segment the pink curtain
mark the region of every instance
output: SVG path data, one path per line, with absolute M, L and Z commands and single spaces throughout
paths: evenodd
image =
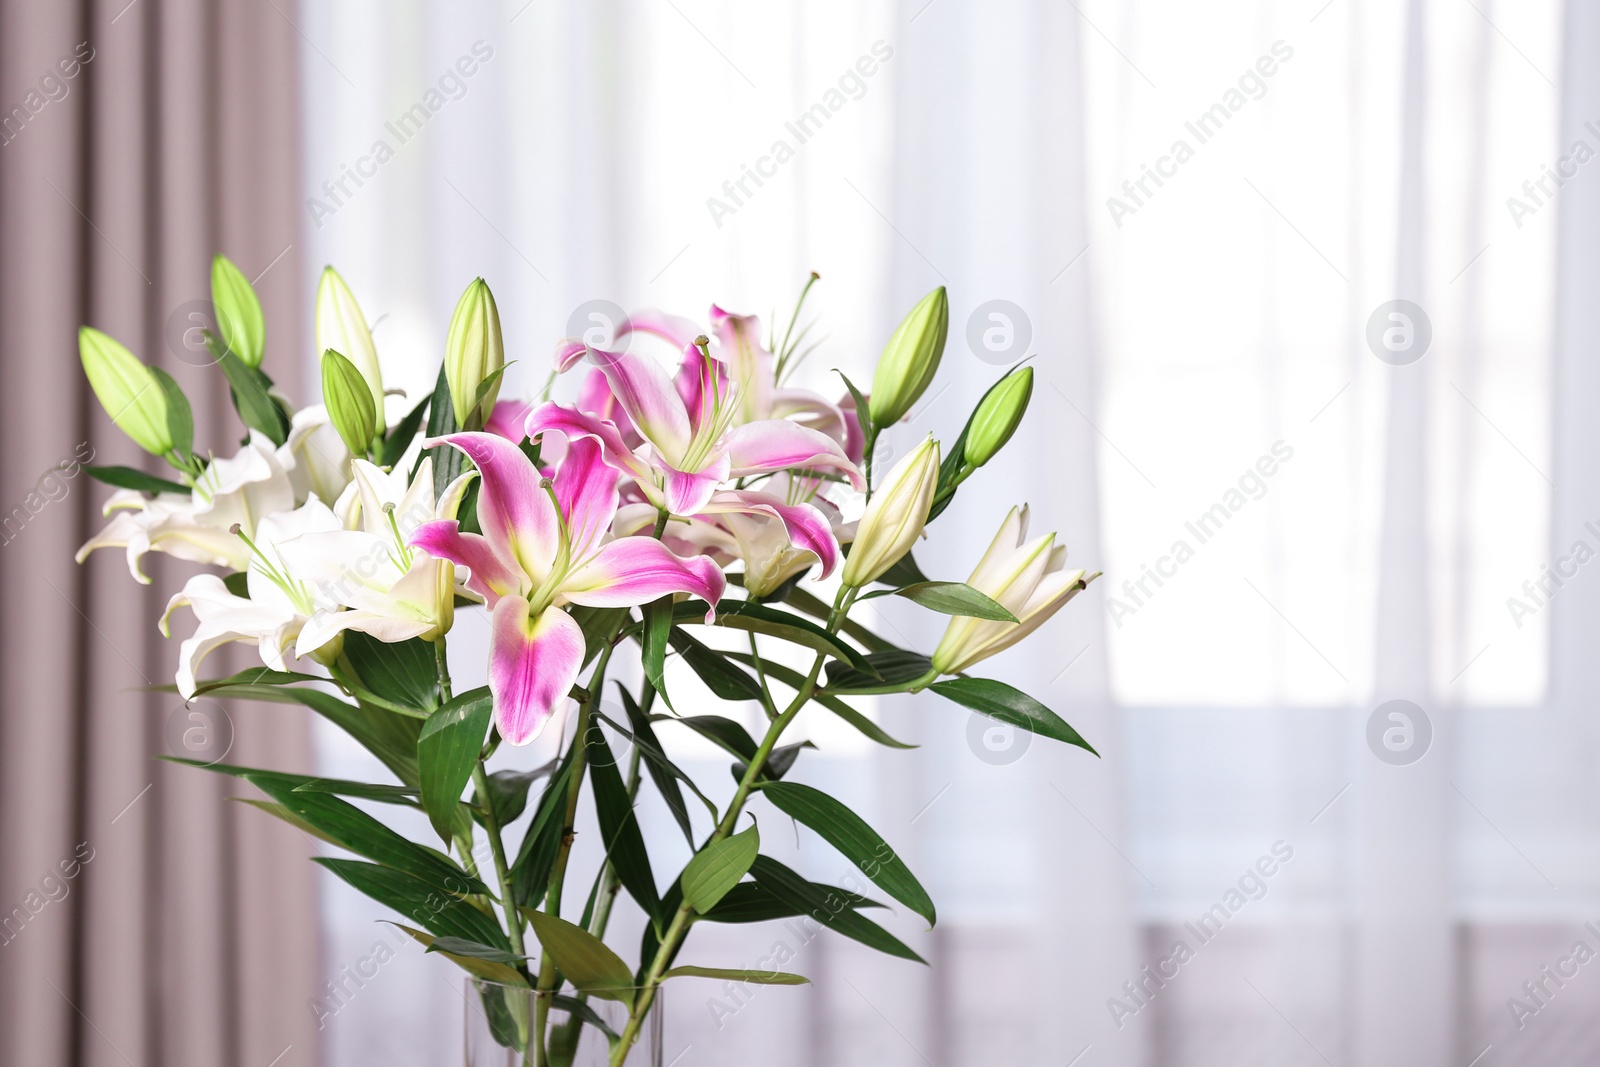
M 307 1007 L 316 974 L 313 879 L 305 841 L 291 829 L 227 799 L 232 780 L 156 760 L 161 755 L 219 755 L 233 725 L 228 762 L 305 769 L 310 759 L 304 716 L 258 705 L 202 706 L 196 719 L 175 695 L 140 691 L 171 680 L 177 642 L 161 639 L 155 621 L 185 568 L 151 557 L 152 587 L 134 584 L 118 551 L 104 551 L 80 568 L 71 554 L 98 525 L 106 490 L 77 470 L 80 462 L 139 465 L 149 460 L 112 428 L 84 383 L 74 333 L 83 322 L 105 330 L 178 378 L 196 408 L 197 440 L 229 451 L 239 435 L 220 373 L 186 345 L 184 331 L 206 314 L 210 255 L 221 250 L 255 280 L 269 320 L 269 364 L 292 393 L 305 291 L 296 252 L 296 6 L 284 0 L 0 1 L 0 450 L 0 592 L 0 943 L 0 1064 L 287 1067 L 315 1063 L 314 1019 Z

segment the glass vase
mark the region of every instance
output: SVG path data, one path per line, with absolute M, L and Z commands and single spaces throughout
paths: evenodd
M 662 991 L 657 988 L 653 1006 L 635 1041 L 624 1057 L 617 1059 L 617 1045 L 628 1018 L 627 1006 L 620 1002 L 565 993 L 553 995 L 522 987 L 468 978 L 465 993 L 465 1067 L 608 1067 L 619 1063 L 631 1067 L 662 1067 Z

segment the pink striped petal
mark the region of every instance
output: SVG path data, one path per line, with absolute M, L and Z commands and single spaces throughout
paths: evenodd
M 482 432 L 465 432 L 423 441 L 425 448 L 447 443 L 465 453 L 478 468 L 482 479 L 477 502 L 479 525 L 497 555 L 508 562 L 515 560 L 534 581 L 542 580 L 558 551 L 560 534 L 554 505 L 541 485 L 541 475 L 518 446 L 502 437 Z
M 845 396 L 840 400 L 837 406 L 844 419 L 844 437 L 842 441 L 846 455 L 853 463 L 860 464 L 864 458 L 865 446 L 865 436 L 857 409 L 854 396 L 847 391 Z
M 745 422 L 772 417 L 775 380 L 775 357 L 762 344 L 760 338 L 760 321 L 758 316 L 733 314 L 713 305 L 710 316 L 722 359 L 731 367 L 740 392 L 741 413 Z
M 563 435 L 571 442 L 588 436 L 598 442 L 608 463 L 617 469 L 646 480 L 653 480 L 652 468 L 634 455 L 623 439 L 616 425 L 600 417 L 584 411 L 550 402 L 539 406 L 529 415 L 525 428 L 528 436 L 532 438 L 548 431 Z
M 582 559 L 609 530 L 618 505 L 618 471 L 605 462 L 600 444 L 592 437 L 586 436 L 571 442 L 566 456 L 553 480 L 553 487 L 559 507 L 566 518 L 573 559 Z
M 691 343 L 700 331 L 694 322 L 686 318 L 655 309 L 642 309 L 630 314 L 626 322 L 616 333 L 617 343 L 630 332 L 646 333 L 662 338 L 680 350 Z
M 409 544 L 436 558 L 447 560 L 468 570 L 471 574 L 465 584 L 473 592 L 483 597 L 492 608 L 502 596 L 517 591 L 524 578 L 518 568 L 497 556 L 490 542 L 480 535 L 460 532 L 457 520 L 435 520 L 423 524 L 412 535 Z
M 612 422 L 616 426 L 621 437 L 630 449 L 642 441 L 626 413 L 617 402 L 603 373 L 597 369 L 592 369 L 586 376 L 578 396 L 576 405 L 579 410 Z
M 565 611 L 552 607 L 531 619 L 529 601 L 519 596 L 504 596 L 492 611 L 489 683 L 494 703 L 494 719 L 503 738 L 512 745 L 524 745 L 535 739 L 554 713 L 564 707 L 581 668 L 586 648 L 582 629 Z
M 606 375 L 612 392 L 641 434 L 670 460 L 680 459 L 690 441 L 692 433 L 689 414 L 663 367 L 653 359 L 626 353 L 611 353 L 590 347 L 587 358 Z
M 773 395 L 769 417 L 789 420 L 819 431 L 842 446 L 849 458 L 848 425 L 845 416 L 838 406 L 807 390 L 795 389 L 780 389 Z
M 731 400 L 728 369 L 721 361 L 709 358 L 696 345 L 685 346 L 679 370 L 674 380 L 674 386 L 688 414 L 692 432 L 697 434 L 714 421 L 716 407 Z
M 723 439 L 731 461 L 731 474 L 736 477 L 797 468 L 832 469 L 845 474 L 857 489 L 865 490 L 865 483 L 856 465 L 849 460 L 838 443 L 818 431 L 782 420 L 772 419 L 749 423 L 735 428 Z
M 709 623 L 715 617 L 714 607 L 726 588 L 724 575 L 715 562 L 705 557 L 682 558 L 674 554 L 658 541 L 644 536 L 623 537 L 605 545 L 592 559 L 570 574 L 563 584 L 562 594 L 573 603 L 599 607 L 640 606 L 668 593 L 684 592 L 699 596 L 711 606 L 706 617 Z
M 684 472 L 668 467 L 661 469 L 664 476 L 664 503 L 670 514 L 684 516 L 694 515 L 703 509 L 719 485 L 729 477 L 729 461 L 726 453 L 719 453 L 710 466 L 699 472 Z
M 506 438 L 514 443 L 520 443 L 525 437 L 524 423 L 532 406 L 525 401 L 501 400 L 495 404 L 494 409 L 484 425 L 484 431 Z
M 727 491 L 716 494 L 703 510 L 705 514 L 734 513 L 771 516 L 782 523 L 792 546 L 815 553 L 822 565 L 822 571 L 818 577 L 824 579 L 832 574 L 839 561 L 839 546 L 827 517 L 817 508 L 809 504 L 791 505 L 773 494 L 753 491 Z
M 553 357 L 553 365 L 556 373 L 564 373 L 584 357 L 587 347 L 581 339 L 567 338 L 557 342 Z

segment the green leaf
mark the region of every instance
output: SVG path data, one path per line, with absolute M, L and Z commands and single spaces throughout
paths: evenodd
M 339 779 L 313 778 L 294 786 L 295 792 L 316 792 L 347 796 L 413 807 L 418 807 L 420 791 L 413 787 L 365 783 Z
M 258 369 L 248 366 L 233 352 L 228 350 L 218 342 L 212 346 L 213 353 L 217 355 L 217 364 L 230 383 L 234 405 L 245 425 L 262 433 L 280 447 L 287 439 L 288 423 L 282 411 L 269 395 L 267 378 Z
M 223 584 L 230 594 L 245 599 L 250 599 L 248 584 L 248 572 L 234 572 L 223 577 Z
M 192 410 L 184 392 L 171 375 L 157 367 L 151 367 L 150 371 L 162 389 L 166 400 L 168 430 L 175 450 L 182 456 L 190 456 L 193 450 L 194 428 Z
M 352 705 L 329 693 L 287 682 L 322 681 L 312 676 L 286 674 L 253 667 L 226 679 L 209 682 L 197 689 L 197 694 L 281 703 L 295 703 L 308 707 L 344 730 L 376 756 L 406 785 L 419 786 L 416 750 L 422 721 L 365 705 Z
M 849 394 L 855 402 L 857 418 L 863 432 L 868 437 L 874 437 L 870 406 L 868 399 L 843 372 L 836 370 L 842 380 Z
M 836 848 L 884 891 L 926 919 L 931 927 L 936 921 L 935 908 L 927 893 L 887 842 L 853 811 L 837 799 L 810 786 L 788 782 L 770 782 L 760 786 L 762 794 L 779 809 L 812 829 Z
M 929 688 L 950 700 L 1002 722 L 1047 738 L 1078 746 L 1097 756 L 1097 752 L 1078 732 L 1042 703 L 1009 685 L 995 680 L 967 677 L 957 677 L 933 683 Z
M 574 747 L 546 786 L 512 868 L 514 897 L 517 905 L 543 900 L 561 838 L 567 828 L 563 823 L 567 790 L 573 771 L 571 755 Z
M 531 924 L 540 943 L 569 981 L 583 993 L 631 1004 L 634 984 L 633 975 L 627 966 L 611 949 L 585 930 L 559 917 L 531 908 L 523 908 L 523 913 Z
M 734 924 L 743 924 L 776 920 L 806 914 L 806 909 L 793 901 L 782 899 L 761 883 L 750 881 L 735 885 L 716 907 L 701 917 L 707 921 Z M 847 891 L 816 883 L 810 883 L 818 895 L 824 897 L 831 894 L 844 898 L 846 907 L 851 909 L 884 907 L 880 903 Z
M 695 789 L 693 781 L 666 756 L 647 716 L 625 687 L 619 682 L 617 688 L 631 727 L 631 738 L 644 757 L 646 770 L 669 808 L 691 848 L 694 844 L 693 833 L 685 802 L 678 784 L 679 779 L 686 781 Z M 711 815 L 716 818 L 714 806 Z
M 644 841 L 626 789 L 603 731 L 597 722 L 591 721 L 586 738 L 590 778 L 593 785 L 596 811 L 605 852 L 623 885 L 648 916 L 659 920 L 660 900 Z
M 775 897 L 790 904 L 822 925 L 884 953 L 921 963 L 927 963 L 919 955 L 880 926 L 861 915 L 851 906 L 849 895 L 840 890 L 810 882 L 792 870 L 767 856 L 759 856 L 751 868 L 752 877 Z
M 601 608 L 574 606 L 571 610 L 572 618 L 578 622 L 585 638 L 585 656 L 582 666 L 587 666 L 598 654 L 604 645 L 611 642 L 614 636 L 627 619 L 629 613 L 627 608 Z
M 417 746 L 422 803 L 434 828 L 446 842 L 451 840 L 457 805 L 481 753 L 490 722 L 493 699 L 486 686 L 459 695 L 433 713 L 421 730 Z
M 762 692 L 758 683 L 747 674 L 730 664 L 723 653 L 711 649 L 686 633 L 682 628 L 673 626 L 670 633 L 670 642 L 683 659 L 717 697 L 728 701 L 762 700 Z
M 232 801 L 248 805 L 268 813 L 287 823 L 303 833 L 338 847 L 338 843 L 326 834 L 288 810 L 279 804 L 259 798 L 245 797 L 229 797 Z M 210 769 L 201 764 L 195 764 L 203 769 Z
M 432 439 L 458 431 L 444 366 L 441 364 L 434 392 L 429 403 L 427 425 L 427 436 Z M 440 445 L 423 452 L 433 457 L 435 499 L 442 497 L 445 489 L 464 468 L 464 456 L 459 450 L 447 445 Z
M 641 641 L 643 665 L 649 683 L 671 708 L 671 702 L 664 683 L 665 658 L 673 620 L 673 598 L 669 595 L 643 606 Z
M 664 719 L 663 721 L 677 722 L 694 730 L 731 754 L 747 762 L 753 758 L 759 746 L 742 725 L 726 717 L 715 715 L 700 715 Z
M 364 632 L 349 629 L 345 634 L 343 649 L 363 685 L 374 694 L 386 701 L 425 712 L 434 710 L 439 704 L 438 671 L 435 648 L 433 643 L 416 638 L 399 642 L 384 642 Z
M 786 985 L 809 984 L 809 979 L 803 976 L 786 972 L 703 967 L 699 966 L 678 966 L 670 969 L 664 973 L 663 978 L 684 977 L 697 977 L 757 984 Z
M 905 687 L 927 675 L 931 668 L 931 660 L 918 653 L 901 650 L 892 650 L 868 654 L 876 674 L 870 675 L 852 670 L 841 664 L 829 664 L 827 689 L 838 692 L 865 690 L 877 692 L 892 691 Z
M 895 590 L 895 595 L 908 599 L 922 606 L 943 614 L 1014 623 L 1019 621 L 1013 613 L 980 591 L 964 583 L 929 581 L 911 585 Z
M 118 488 L 132 489 L 151 494 L 172 493 L 190 496 L 191 491 L 189 487 L 177 482 L 152 475 L 130 467 L 113 465 L 109 466 L 83 466 L 83 471 L 96 480 Z
M 885 746 L 902 749 L 912 749 L 919 746 L 898 741 L 864 715 L 837 697 L 825 692 L 813 693 L 813 700 L 845 720 L 870 739 Z M 764 661 L 764 667 L 769 679 L 773 679 L 797 691 L 806 679 L 799 672 L 783 665 Z M 734 659 L 753 666 L 753 658 L 743 654 L 729 653 Z M 859 676 L 866 682 L 866 676 Z
M 512 952 L 475 942 L 452 937 L 439 937 L 427 948 L 428 952 L 438 952 L 506 964 L 513 964 L 525 961 L 527 957 L 519 956 Z
M 877 579 L 877 583 L 897 587 L 901 587 L 925 582 L 929 580 L 921 571 L 913 557 L 912 553 L 908 552 Z
M 418 432 L 431 400 L 431 394 L 414 406 L 384 437 L 379 455 L 379 462 L 381 466 L 392 468 L 401 460 Z
M 476 978 L 505 985 L 528 986 L 528 980 L 508 962 L 519 959 L 514 954 L 466 940 L 450 937 L 435 938 L 426 932 L 398 923 L 390 923 L 424 946 L 425 951 L 440 953 Z M 469 946 L 478 951 L 458 952 L 452 948 Z
M 723 839 L 711 842 L 692 857 L 681 875 L 682 897 L 697 913 L 704 914 L 712 910 L 734 886 L 741 881 L 758 855 L 760 842 L 758 828 L 753 825 L 747 830 Z
M 268 772 L 249 771 L 242 776 L 288 810 L 326 834 L 341 847 L 392 869 L 405 873 L 453 896 L 488 895 L 487 887 L 443 854 L 412 842 L 353 805 L 330 794 L 295 791 L 299 776 L 289 776 Z
M 782 779 L 791 768 L 801 751 L 808 748 L 815 750 L 817 746 L 808 740 L 776 747 L 772 750 L 764 764 L 761 773 L 764 778 Z M 748 762 L 738 761 L 732 769 L 735 781 L 742 781 L 748 769 Z
M 368 862 L 327 857 L 313 857 L 313 861 L 328 869 L 359 891 L 398 912 L 436 936 L 451 936 L 509 950 L 511 945 L 498 923 L 472 905 L 440 891 L 429 883 L 404 872 Z
M 834 634 L 808 620 L 784 611 L 753 601 L 723 600 L 717 607 L 716 626 L 740 629 L 779 638 L 849 663 L 859 671 L 871 672 L 872 668 L 866 657 Z
M 501 770 L 488 775 L 489 801 L 499 826 L 504 827 L 515 821 L 526 809 L 527 799 L 532 783 L 553 773 L 558 764 L 558 760 L 553 760 L 531 771 Z M 475 795 L 473 800 L 474 806 L 481 806 L 485 799 Z
M 827 620 L 830 614 L 830 606 L 797 585 L 787 590 L 783 599 L 790 606 L 816 619 Z M 881 651 L 898 649 L 893 643 L 869 630 L 862 624 L 846 617 L 839 626 L 841 630 L 871 651 Z

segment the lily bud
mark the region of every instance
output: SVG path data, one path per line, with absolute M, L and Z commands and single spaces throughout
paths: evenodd
M 895 465 L 869 502 L 859 522 L 856 537 L 840 577 L 844 585 L 854 587 L 863 586 L 875 580 L 903 557 L 913 546 L 923 531 L 938 482 L 940 463 L 939 443 L 929 435 L 921 445 Z
M 469 428 L 469 417 L 480 410 L 485 418 L 492 409 L 499 390 L 499 379 L 490 384 L 480 404 L 476 402 L 479 389 L 489 377 L 502 369 L 505 364 L 502 333 L 497 307 L 489 287 L 481 277 L 471 283 L 458 301 L 448 328 L 444 366 L 458 428 Z M 477 425 L 481 426 L 484 419 L 479 419 Z
M 222 341 L 243 363 L 252 368 L 260 367 L 264 354 L 265 326 L 263 313 L 257 296 L 245 275 L 226 257 L 219 255 L 214 258 L 211 271 L 211 290 L 213 307 Z
M 1066 547 L 1056 545 L 1053 532 L 1027 542 L 1028 508 L 1012 508 L 991 545 L 966 583 L 1007 608 L 1019 621 L 1015 623 L 954 616 L 932 658 L 933 667 L 943 674 L 958 673 L 1027 637 L 1098 575 L 1085 576 L 1084 570 L 1065 570 Z
M 381 372 L 375 347 L 367 322 L 350 289 L 332 266 L 325 268 L 319 281 L 316 297 L 315 328 L 317 350 L 325 352 L 331 349 L 343 354 L 360 372 L 368 386 L 375 410 L 381 419 L 384 409 L 384 393 Z
M 107 334 L 89 327 L 81 327 L 79 333 L 80 357 L 91 386 L 101 404 L 116 425 L 146 451 L 163 457 L 174 449 L 174 442 L 168 419 L 168 407 L 165 390 L 152 371 L 125 347 Z
M 435 599 L 433 616 L 437 624 L 435 629 L 422 635 L 425 639 L 436 640 L 450 630 L 453 625 L 456 590 L 455 565 L 447 560 L 440 559 L 435 561 L 434 575 L 435 583 Z
M 359 369 L 348 359 L 333 349 L 327 349 L 322 357 L 321 372 L 324 403 L 333 426 L 353 456 L 366 455 L 376 434 L 376 414 L 371 394 Z
M 869 404 L 872 425 L 881 428 L 893 424 L 903 417 L 921 396 L 937 372 L 948 331 L 948 302 L 945 288 L 941 286 L 924 297 L 901 322 L 887 344 L 875 370 Z
M 985 395 L 974 412 L 967 431 L 963 456 L 965 463 L 973 467 L 980 467 L 993 458 L 1010 439 L 1021 422 L 1030 401 L 1033 384 L 1033 368 L 1023 367 L 1006 376 Z

